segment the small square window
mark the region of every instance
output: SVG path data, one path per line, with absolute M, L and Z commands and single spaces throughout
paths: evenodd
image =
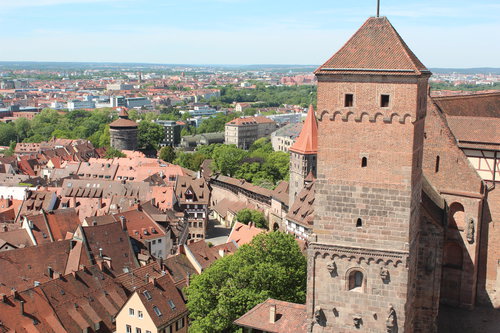
M 380 102 L 380 106 L 383 107 L 389 107 L 390 97 L 390 96 L 391 95 L 383 94 L 381 96 Z
M 142 319 L 143 317 L 143 312 L 139 310 L 138 313 L 138 318 Z
M 126 333 L 132 333 L 132 327 L 130 325 L 126 325 Z
M 353 105 L 353 96 L 354 98 L 353 94 L 345 94 L 344 106 L 347 107 L 352 107 Z
M 129 315 L 132 316 L 134 315 L 134 309 L 133 308 L 129 308 Z
M 141 333 L 141 328 L 136 328 L 136 333 Z

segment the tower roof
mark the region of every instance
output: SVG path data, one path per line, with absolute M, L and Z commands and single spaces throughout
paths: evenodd
M 409 48 L 394 28 L 386 17 L 370 17 L 352 37 L 348 40 L 344 46 L 327 61 L 315 71 L 315 74 L 374 74 L 397 75 L 419 75 L 429 71 L 420 61 Z
M 121 108 L 119 114 L 119 118 L 126 119 L 128 119 L 129 116 L 127 110 L 126 112 L 125 108 Z
M 295 142 L 289 149 L 291 151 L 303 154 L 317 154 L 318 147 L 317 138 L 317 121 L 315 116 L 314 109 L 312 105 L 310 105 L 307 116 L 300 134 Z

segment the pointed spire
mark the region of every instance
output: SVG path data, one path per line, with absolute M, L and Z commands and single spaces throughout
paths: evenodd
M 126 109 L 122 107 L 120 110 L 119 114 L 119 118 L 124 119 L 129 119 L 129 116 L 126 110 L 124 110 Z
M 365 74 L 404 75 L 418 75 L 431 72 L 427 69 L 409 48 L 394 28 L 386 17 L 370 17 L 363 25 L 346 43 L 346 44 L 325 63 L 314 72 L 317 74 Z
M 297 153 L 306 154 L 317 154 L 318 147 L 317 140 L 318 131 L 317 122 L 313 106 L 310 105 L 307 116 L 302 129 L 299 136 L 295 142 L 290 148 L 289 150 Z

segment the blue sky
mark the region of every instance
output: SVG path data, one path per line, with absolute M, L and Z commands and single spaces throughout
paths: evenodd
M 375 14 L 377 0 L 315 0 L 309 1 L 283 0 L 0 0 L 0 61 L 74 61 L 206 64 L 320 64 L 337 51 L 368 17 Z M 500 67 L 500 0 L 404 0 L 381 0 L 381 15 L 387 16 L 410 47 L 427 67 Z

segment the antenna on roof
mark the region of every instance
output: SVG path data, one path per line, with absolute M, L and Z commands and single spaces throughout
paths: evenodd
M 380 9 L 380 0 L 377 0 L 377 12 L 376 16 L 377 18 L 379 17 Z

